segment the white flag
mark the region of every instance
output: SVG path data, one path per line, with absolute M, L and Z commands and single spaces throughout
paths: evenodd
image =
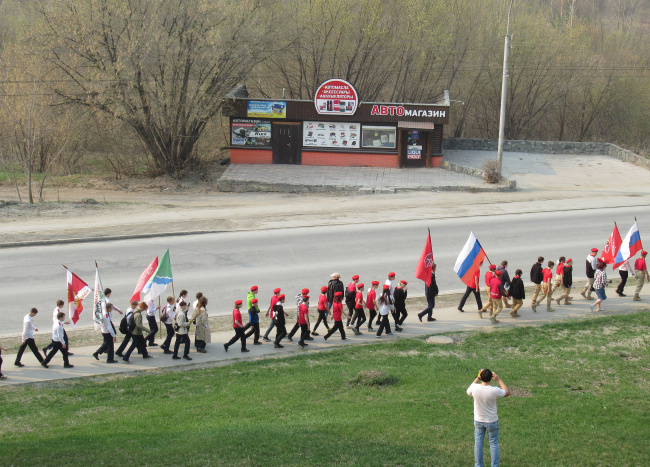
M 96 265 L 96 271 L 94 292 L 93 299 L 93 319 L 94 327 L 95 331 L 101 331 L 101 328 L 103 320 L 103 314 L 105 311 L 106 300 L 103 292 L 103 288 L 97 264 Z

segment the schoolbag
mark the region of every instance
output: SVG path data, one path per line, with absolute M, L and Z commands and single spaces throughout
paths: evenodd
M 356 302 L 356 290 L 352 291 L 348 289 L 346 289 L 345 301 L 347 306 L 350 307 L 354 307 L 354 306 Z
M 133 313 L 128 313 L 121 319 L 120 323 L 119 328 L 120 333 L 124 334 L 128 334 L 126 333 L 129 332 L 127 322 L 127 317 Z
M 169 319 L 169 315 L 168 310 L 169 312 L 169 308 L 167 305 L 163 310 L 161 314 L 161 321 L 165 322 Z
M 134 316 L 134 315 L 135 314 L 131 313 L 131 318 L 132 319 L 128 320 L 128 331 L 132 334 L 136 327 Z M 127 317 L 128 319 L 128 314 Z

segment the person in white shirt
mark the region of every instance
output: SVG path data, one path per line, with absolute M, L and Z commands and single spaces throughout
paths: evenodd
M 110 288 L 106 288 L 104 291 L 105 302 L 108 304 L 109 303 L 111 303 L 113 305 L 113 309 L 121 314 L 123 314 L 122 310 L 113 304 L 112 303 L 110 299 L 111 293 L 112 295 L 112 291 Z
M 502 397 L 508 397 L 510 393 L 509 389 L 497 374 L 488 369 L 482 369 L 467 390 L 467 394 L 474 398 L 474 410 L 475 444 L 474 450 L 475 458 L 475 466 L 483 467 L 483 450 L 485 434 L 487 430 L 490 447 L 491 459 L 491 465 L 494 467 L 499 465 L 499 453 L 498 436 L 499 428 L 497 412 L 497 398 Z M 500 388 L 489 385 L 492 379 L 498 382 Z
M 25 366 L 21 362 L 21 358 L 27 346 L 28 346 L 38 361 L 42 363 L 44 360 L 35 343 L 33 333 L 39 331 L 34 326 L 32 319 L 38 312 L 37 308 L 32 308 L 28 314 L 24 317 L 23 324 L 23 330 L 21 338 L 21 345 L 18 351 L 14 365 L 20 367 Z
M 167 305 L 163 310 L 161 314 L 161 319 L 165 326 L 166 330 L 166 338 L 164 342 L 161 346 L 161 349 L 163 349 L 165 354 L 174 354 L 169 348 L 171 343 L 171 340 L 175 333 L 173 325 L 175 317 L 175 299 L 170 295 L 167 299 Z
M 629 275 L 635 276 L 635 270 L 633 266 L 628 259 L 622 263 L 619 267 L 619 274 L 621 278 L 621 282 L 616 289 L 616 293 L 621 297 L 627 296 L 623 292 Z
M 591 294 L 595 275 L 595 272 L 597 268 L 597 258 L 598 248 L 592 248 L 590 253 L 586 259 L 586 270 L 587 282 L 584 287 L 582 291 L 580 292 L 583 297 L 590 300 L 593 298 Z
M 388 285 L 389 287 L 389 291 L 391 302 L 395 301 L 394 300 L 394 286 L 393 284 L 396 276 L 394 272 L 390 272 L 386 281 L 384 285 Z M 381 315 L 380 313 L 377 317 L 376 325 L 380 325 L 381 323 Z
M 127 331 L 121 344 L 115 354 L 116 356 L 123 357 L 123 353 L 132 338 L 132 333 L 128 331 L 128 327 L 130 322 L 133 318 L 133 314 L 138 306 L 138 302 L 135 300 L 131 300 L 130 304 L 130 308 L 127 309 L 125 319 L 126 317 Z
M 65 303 L 63 300 L 59 299 L 56 303 L 56 307 L 53 311 L 53 324 L 58 322 L 57 314 L 61 312 L 65 313 L 63 310 Z M 64 335 L 66 347 L 68 348 L 68 355 L 70 356 L 74 354 L 69 351 L 69 340 L 67 334 L 64 329 Z M 47 355 L 48 351 L 52 349 L 53 345 L 51 341 L 47 346 L 42 349 L 43 355 Z M 63 323 L 69 325 L 71 321 L 66 321 Z
M 65 313 L 61 312 L 57 316 L 57 322 L 53 324 L 52 333 L 53 348 L 41 364 L 43 367 L 48 368 L 48 364 L 59 350 L 61 351 L 64 363 L 64 368 L 72 368 L 75 366 L 69 363 L 67 346 L 65 343 L 63 321 L 65 318 Z
M 155 336 L 159 329 L 156 319 L 156 311 L 160 310 L 160 306 L 156 306 L 153 299 L 147 303 L 148 307 L 147 313 L 146 317 L 149 325 L 150 331 L 145 338 L 145 341 L 147 341 L 149 346 L 155 346 L 159 345 L 154 342 Z
M 101 331 L 104 341 L 100 348 L 92 356 L 97 360 L 99 360 L 99 355 L 107 351 L 107 363 L 118 363 L 114 358 L 114 344 L 116 341 L 116 334 L 114 326 L 112 322 L 112 311 L 114 307 L 111 303 L 106 303 L 104 312 L 102 318 Z

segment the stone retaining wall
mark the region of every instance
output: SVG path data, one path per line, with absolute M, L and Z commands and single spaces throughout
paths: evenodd
M 612 143 L 586 142 L 542 141 L 512 140 L 505 140 L 504 145 L 504 152 L 516 152 L 550 154 L 581 154 L 606 155 L 650 170 L 650 159 L 638 155 Z M 468 150 L 477 150 L 498 151 L 498 141 L 491 139 L 466 138 L 443 139 L 443 148 L 447 149 Z

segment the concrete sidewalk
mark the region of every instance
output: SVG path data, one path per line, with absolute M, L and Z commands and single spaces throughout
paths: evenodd
M 461 313 L 454 307 L 438 308 L 434 310 L 435 322 L 419 322 L 417 315 L 420 309 L 410 309 L 408 317 L 404 324 L 404 331 L 377 339 L 374 333 L 367 333 L 365 324 L 361 328 L 363 335 L 356 336 L 346 328 L 347 341 L 342 341 L 338 332 L 325 342 L 322 333 L 311 341 L 305 351 L 297 346 L 298 337 L 294 336 L 293 342 L 283 341 L 284 349 L 275 349 L 272 342 L 254 346 L 251 339 L 247 340 L 250 353 L 241 353 L 238 342 L 225 353 L 223 345 L 233 336 L 235 332 L 218 332 L 212 334 L 212 343 L 207 345 L 207 354 L 196 353 L 192 347 L 190 355 L 193 360 L 172 360 L 171 355 L 164 355 L 159 346 L 149 348 L 154 358 L 145 360 L 134 352 L 131 356 L 131 364 L 126 364 L 118 357 L 118 364 L 106 364 L 106 355 L 102 355 L 98 362 L 92 355 L 98 347 L 73 347 L 74 355 L 70 359 L 74 369 L 64 369 L 61 356 L 57 353 L 47 369 L 42 368 L 28 348 L 21 361 L 26 367 L 19 368 L 14 366 L 15 354 L 3 354 L 3 372 L 8 378 L 0 381 L 0 386 L 33 383 L 91 376 L 108 375 L 169 368 L 190 369 L 207 365 L 211 366 L 248 360 L 296 355 L 300 352 L 310 352 L 357 344 L 381 342 L 396 339 L 418 337 L 456 331 L 490 330 L 506 326 L 527 326 L 564 320 L 632 313 L 650 310 L 650 297 L 647 286 L 642 292 L 642 302 L 633 302 L 631 294 L 624 298 L 615 297 L 614 288 L 608 288 L 609 298 L 603 304 L 603 312 L 591 312 L 589 305 L 594 302 L 583 299 L 576 289 L 573 294 L 575 298 L 571 306 L 553 305 L 555 312 L 547 312 L 544 305 L 539 306 L 536 313 L 529 307 L 530 298 L 520 310 L 521 318 L 512 318 L 507 308 L 499 314 L 499 324 L 493 324 L 487 319 L 480 319 L 475 308 L 475 303 L 471 296 L 465 307 L 465 313 Z M 391 317 L 391 329 L 394 324 Z M 321 325 L 319 331 L 325 330 Z M 275 330 L 270 335 L 275 336 Z

